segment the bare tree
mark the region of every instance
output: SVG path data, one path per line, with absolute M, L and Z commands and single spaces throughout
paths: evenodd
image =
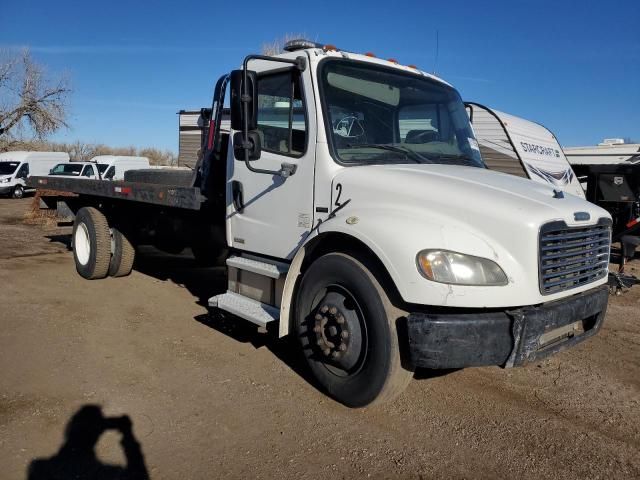
M 67 146 L 71 161 L 87 161 L 95 155 L 96 146 L 88 144 L 80 141 L 76 141 L 76 142 L 72 144 Z
M 63 127 L 68 127 L 67 122 L 68 113 L 67 106 L 68 98 L 71 91 L 65 76 L 55 78 L 48 76 L 44 68 L 33 60 L 27 49 L 20 52 L 6 51 L 0 52 L 0 136 L 4 143 L 10 143 L 23 136 L 32 136 L 40 140 Z

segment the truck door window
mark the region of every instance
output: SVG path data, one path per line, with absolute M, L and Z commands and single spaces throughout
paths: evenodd
M 307 127 L 299 74 L 290 71 L 260 77 L 258 81 L 258 130 L 263 150 L 285 155 L 298 157 L 302 155 L 306 149 L 307 139 Z
M 86 165 L 84 172 L 83 171 L 83 176 L 87 177 L 91 177 L 95 175 L 94 170 L 92 166 L 88 165 L 87 167 Z
M 103 176 L 103 178 L 109 180 L 113 179 L 113 178 L 115 174 L 115 167 L 113 166 L 111 166 L 106 172 Z
M 27 178 L 29 174 L 29 165 L 25 163 L 21 166 L 16 175 L 16 178 Z

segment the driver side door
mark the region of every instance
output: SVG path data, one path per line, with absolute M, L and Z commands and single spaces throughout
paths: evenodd
M 257 129 L 261 144 L 261 157 L 250 164 L 256 169 L 280 170 L 283 163 L 295 165 L 296 173 L 286 178 L 280 176 L 253 172 L 248 169 L 245 163 L 234 159 L 233 148 L 229 148 L 227 192 L 227 241 L 232 248 L 283 259 L 291 259 L 313 226 L 313 191 L 315 152 L 316 117 L 309 68 L 302 72 L 290 68 L 270 71 L 258 71 L 257 92 L 258 99 Z

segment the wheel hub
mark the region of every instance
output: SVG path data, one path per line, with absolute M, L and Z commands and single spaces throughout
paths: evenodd
M 345 370 L 352 368 L 357 362 L 360 354 L 361 340 L 361 334 L 360 321 L 355 310 L 349 307 L 344 296 L 336 292 L 329 292 L 319 303 L 315 311 L 312 322 L 316 345 L 321 355 L 331 363 Z

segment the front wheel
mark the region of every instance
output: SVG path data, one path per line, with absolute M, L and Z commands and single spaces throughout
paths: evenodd
M 24 197 L 24 189 L 21 185 L 17 185 L 14 187 L 13 194 L 13 198 L 18 199 L 20 199 Z
M 414 374 L 401 366 L 400 344 L 391 305 L 385 292 L 367 266 L 349 255 L 333 253 L 321 257 L 312 264 L 303 276 L 298 292 L 295 311 L 296 334 L 300 341 L 307 363 L 323 390 L 338 401 L 350 407 L 361 407 L 390 400 L 402 392 Z

